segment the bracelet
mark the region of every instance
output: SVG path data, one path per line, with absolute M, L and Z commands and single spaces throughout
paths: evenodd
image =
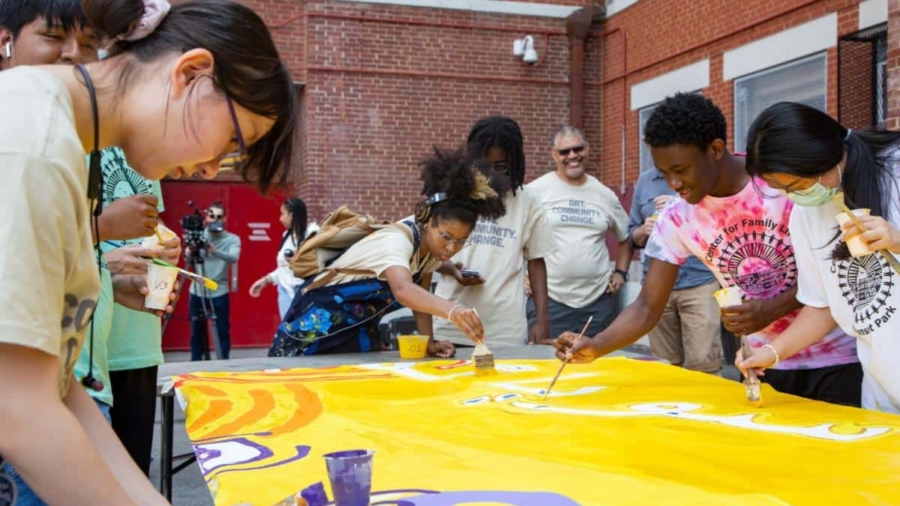
M 448 314 L 447 319 L 447 320 L 452 322 L 452 315 L 455 310 L 463 307 L 461 304 L 456 304 L 456 305 L 452 307 Z
M 775 361 L 773 365 L 770 367 L 774 367 L 777 366 L 780 361 L 780 359 L 779 355 L 777 351 L 773 345 L 767 343 L 767 344 L 763 345 L 763 348 L 769 348 L 773 353 L 775 357 Z

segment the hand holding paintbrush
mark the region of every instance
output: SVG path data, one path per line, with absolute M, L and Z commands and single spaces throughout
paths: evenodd
M 838 204 L 843 211 L 842 215 L 839 215 L 839 222 L 844 216 L 858 228 L 860 233 L 845 239 L 853 256 L 860 256 L 871 253 L 871 249 L 869 244 L 864 244 L 861 236 L 870 231 L 862 222 L 859 216 L 845 204 L 843 191 L 839 191 L 833 197 L 834 202 Z M 900 263 L 891 251 L 886 248 L 875 249 L 886 261 L 893 269 L 896 273 L 900 274 Z M 887 230 L 882 235 L 886 235 L 890 236 L 892 231 L 896 232 L 890 224 L 885 222 Z M 881 241 L 875 241 L 876 244 Z
M 569 363 L 570 359 L 568 356 L 563 362 L 548 387 L 545 391 L 542 399 L 546 399 L 549 394 L 550 390 L 553 388 L 565 366 Z M 583 337 L 591 322 L 592 322 L 593 316 L 591 316 L 586 323 L 578 337 L 575 341 Z

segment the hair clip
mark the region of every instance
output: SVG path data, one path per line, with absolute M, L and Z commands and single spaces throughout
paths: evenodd
M 442 201 L 447 200 L 447 193 L 440 192 L 431 195 L 425 200 L 426 205 L 431 206 Z

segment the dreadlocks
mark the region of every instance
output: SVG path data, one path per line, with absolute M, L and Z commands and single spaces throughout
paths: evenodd
M 485 157 L 490 149 L 496 147 L 504 149 L 507 154 L 508 168 L 507 172 L 514 196 L 516 189 L 523 187 L 525 175 L 525 157 L 523 147 L 523 136 L 519 125 L 512 119 L 502 116 L 490 116 L 481 119 L 475 124 L 468 135 L 467 144 L 469 153 L 474 156 Z

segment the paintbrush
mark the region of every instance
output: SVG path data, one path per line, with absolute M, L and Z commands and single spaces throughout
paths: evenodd
M 157 238 L 160 245 L 161 245 L 165 242 L 158 228 L 159 227 L 154 227 L 154 232 Z
M 476 376 L 496 374 L 496 372 L 493 354 L 484 343 L 484 340 L 480 341 L 474 349 L 472 359 L 475 365 L 476 371 Z M 477 309 L 474 314 L 478 315 Z
M 564 368 L 568 363 L 570 359 L 567 357 L 563 362 L 543 395 L 542 400 L 545 400 L 560 376 Z M 590 324 L 592 322 L 593 316 L 589 317 L 589 318 L 575 342 L 577 342 L 584 335 Z
M 849 208 L 845 203 L 843 191 L 840 191 L 833 195 L 833 199 L 856 226 L 863 232 L 866 230 L 861 222 L 855 214 Z M 900 263 L 892 253 L 886 249 L 876 250 L 887 262 L 894 270 L 896 273 L 900 274 Z
M 215 281 L 192 272 L 180 268 L 173 264 L 157 258 L 150 258 L 149 261 L 157 265 L 177 269 L 181 275 L 197 282 L 202 282 L 207 289 L 216 290 L 219 285 Z

